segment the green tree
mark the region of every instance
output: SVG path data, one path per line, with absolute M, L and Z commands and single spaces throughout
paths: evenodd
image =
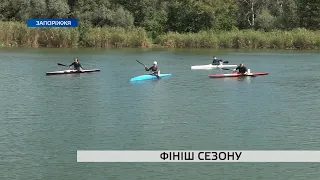
M 110 26 L 129 27 L 133 25 L 134 18 L 130 12 L 126 10 L 121 6 L 116 4 L 112 4 L 109 0 L 80 0 L 75 3 L 74 12 L 71 14 L 75 17 L 79 19 L 79 21 L 85 22 L 89 22 L 94 26 L 106 26 L 106 25 Z
M 202 1 L 186 0 L 177 0 L 169 4 L 168 13 L 167 31 L 190 32 L 198 32 L 201 30 L 211 29 L 224 30 L 230 30 L 236 23 L 236 14 L 237 6 L 233 0 L 229 0 L 225 1 L 221 0 L 206 0 Z
M 303 27 L 311 29 L 320 29 L 320 5 L 319 0 L 298 0 L 298 5 L 300 20 L 300 25 Z
M 68 17 L 68 15 L 70 11 L 69 6 L 66 0 L 46 0 L 47 10 L 47 18 L 63 18 Z
M 122 5 L 123 7 L 131 12 L 134 18 L 134 25 L 137 26 L 142 26 L 143 23 L 147 20 L 151 18 L 153 13 L 156 12 L 156 9 L 160 2 L 160 0 L 159 1 L 157 0 L 113 0 L 113 3 Z
M 280 16 L 277 23 L 278 25 L 276 26 L 282 29 L 290 29 L 288 30 L 295 28 L 299 26 L 298 8 L 297 5 L 294 0 L 286 0 L 288 1 L 284 1 L 282 6 L 282 10 L 280 14 Z
M 84 22 L 94 24 L 92 25 L 97 25 L 102 24 L 102 23 L 106 18 L 106 17 L 108 10 L 107 6 L 108 7 L 110 6 L 110 2 L 107 0 L 78 0 L 74 5 L 74 11 L 72 12 L 72 16 L 78 18 L 80 22 Z
M 213 7 L 214 9 L 214 17 L 212 29 L 223 30 L 229 30 L 233 29 L 234 26 L 235 28 L 237 21 L 237 11 L 239 10 L 236 1 L 232 0 L 211 0 L 209 5 Z
M 107 14 L 107 18 L 111 26 L 128 27 L 133 26 L 134 18 L 130 12 L 126 10 L 121 6 L 119 6 L 116 10 L 112 11 L 112 10 Z
M 3 20 L 14 20 L 23 21 L 28 17 L 28 13 L 29 5 L 30 4 L 29 0 L 1 0 L 0 5 L 0 18 Z
M 165 26 L 167 22 L 168 18 L 167 12 L 164 10 L 160 10 L 158 11 L 157 11 L 150 17 L 145 20 L 142 24 L 143 27 L 149 32 L 149 36 L 153 38 L 154 38 L 161 34 L 165 32 Z
M 269 31 L 275 27 L 275 24 L 274 26 L 276 19 L 276 17 L 270 14 L 269 10 L 267 9 L 263 9 L 257 16 L 256 23 L 257 21 L 257 28 L 262 29 L 266 30 L 264 31 Z
M 30 18 L 42 18 L 47 16 L 47 8 L 46 1 L 44 0 L 30 0 L 30 6 L 29 10 Z
M 237 16 L 241 19 L 238 19 L 239 23 L 239 27 L 240 26 L 244 28 L 249 28 L 247 27 L 254 28 L 255 26 L 257 13 L 260 9 L 260 5 L 261 7 L 263 3 L 259 3 L 259 0 L 237 0 L 238 5 L 240 10 L 238 13 L 239 13 L 239 16 Z

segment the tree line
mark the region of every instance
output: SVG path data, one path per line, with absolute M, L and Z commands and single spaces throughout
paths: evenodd
M 236 29 L 258 29 L 266 31 L 270 31 L 276 29 L 289 30 L 300 27 L 312 30 L 316 30 L 320 28 L 320 5 L 319 0 L 1 0 L 0 7 L 0 21 L 24 21 L 28 18 L 63 18 L 70 17 L 79 19 L 80 26 L 102 27 L 106 26 L 127 28 L 132 27 L 142 27 L 148 32 L 150 37 L 155 37 L 162 33 L 173 32 L 183 33 L 190 32 L 195 33 L 206 30 L 225 31 Z

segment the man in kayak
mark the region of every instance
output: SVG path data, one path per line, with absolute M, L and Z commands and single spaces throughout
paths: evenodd
M 83 68 L 79 62 L 78 63 L 78 59 L 77 56 L 74 60 L 74 61 L 70 66 L 69 64 L 69 68 L 72 66 L 74 66 L 74 70 L 81 71 L 82 71 L 82 67 Z
M 237 68 L 233 70 L 234 73 L 237 69 L 239 72 L 239 73 L 243 74 L 247 74 L 247 68 L 241 63 Z
M 152 66 L 149 68 L 145 66 L 146 71 L 151 71 L 152 76 L 153 75 L 156 75 L 158 79 L 159 77 L 160 79 L 159 74 L 160 76 L 160 70 L 158 70 L 157 63 L 158 62 L 154 61 L 153 66 Z
M 217 59 L 217 57 L 215 56 L 213 56 L 213 60 L 212 65 L 222 65 L 223 64 L 222 59 Z

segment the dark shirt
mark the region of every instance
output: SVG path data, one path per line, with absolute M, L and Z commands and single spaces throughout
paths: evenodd
M 218 63 L 223 61 L 221 59 L 213 59 L 212 65 L 218 65 L 220 64 Z
M 239 66 L 235 69 L 240 71 L 239 72 L 239 73 L 243 73 L 242 74 L 246 72 L 247 72 L 247 68 L 245 66 L 241 67 Z
M 156 67 L 153 66 L 149 68 L 146 68 L 146 71 L 150 71 L 151 69 L 152 73 L 157 73 L 158 71 L 157 65 Z
M 82 69 L 81 63 L 80 65 L 79 61 L 78 63 L 74 62 L 69 66 L 74 66 L 74 69 L 79 70 L 81 66 Z

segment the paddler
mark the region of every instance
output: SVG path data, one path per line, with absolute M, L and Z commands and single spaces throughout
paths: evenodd
M 237 69 L 239 73 L 243 74 L 247 74 L 247 68 L 241 63 L 237 68 L 233 70 L 235 72 Z
M 75 60 L 74 61 L 70 66 L 69 64 L 69 68 L 72 66 L 74 66 L 74 69 L 80 71 L 82 71 L 82 67 L 83 68 L 79 62 L 78 61 L 78 57 L 77 57 L 73 59 Z
M 153 66 L 152 66 L 149 68 L 145 66 L 146 71 L 151 71 L 151 74 L 156 75 L 159 79 L 160 71 L 161 70 L 158 70 L 157 62 L 155 61 L 154 60 Z
M 212 65 L 222 65 L 223 64 L 222 59 L 217 59 L 217 57 L 215 56 L 213 56 L 213 60 Z

